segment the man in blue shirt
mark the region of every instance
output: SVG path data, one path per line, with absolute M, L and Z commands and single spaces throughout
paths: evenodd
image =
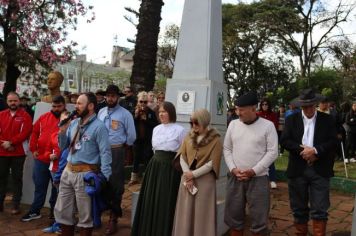
M 117 218 L 122 216 L 121 202 L 124 191 L 124 164 L 125 152 L 128 147 L 132 146 L 136 138 L 136 133 L 132 114 L 127 110 L 119 105 L 118 100 L 119 102 L 120 90 L 116 85 L 108 85 L 106 92 L 107 107 L 101 109 L 98 114 L 98 119 L 104 122 L 105 126 L 109 132 L 109 141 L 111 146 L 112 158 L 112 162 L 111 166 L 112 170 L 112 176 L 110 180 L 110 188 L 111 192 L 110 197 L 110 204 L 111 211 L 109 223 L 105 231 L 106 235 L 114 234 L 117 230 Z
M 108 132 L 103 123 L 96 118 L 95 110 L 97 103 L 95 95 L 90 92 L 79 96 L 75 107 L 79 118 L 72 121 L 67 130 L 60 128 L 58 137 L 61 150 L 68 148 L 69 152 L 67 165 L 61 177 L 57 202 L 55 208 L 55 220 L 61 224 L 62 235 L 74 235 L 74 227 L 75 221 L 74 217 L 75 209 L 78 209 L 78 221 L 77 226 L 80 227 L 80 234 L 89 236 L 92 235 L 93 222 L 90 196 L 86 192 L 84 178 L 85 174 L 91 171 L 97 172 L 101 171 L 108 181 L 111 175 L 111 166 L 112 158 L 108 136 Z

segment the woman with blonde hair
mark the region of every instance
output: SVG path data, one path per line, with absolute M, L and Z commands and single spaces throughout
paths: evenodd
M 191 130 L 184 140 L 180 150 L 180 163 L 183 171 L 177 201 L 172 236 L 187 236 L 194 235 L 215 236 L 217 232 L 216 225 L 216 180 L 219 176 L 220 163 L 222 154 L 222 144 L 220 140 L 220 135 L 215 129 L 210 126 L 210 113 L 205 109 L 199 109 L 192 114 L 190 123 L 191 125 Z

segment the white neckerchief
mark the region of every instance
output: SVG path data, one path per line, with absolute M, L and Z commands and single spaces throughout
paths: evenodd
M 306 117 L 303 111 L 302 110 L 302 115 L 304 126 L 304 132 L 302 140 L 302 144 L 306 146 L 313 147 L 314 133 L 316 120 L 317 112 L 316 110 L 315 113 L 313 117 L 311 118 L 310 119 Z

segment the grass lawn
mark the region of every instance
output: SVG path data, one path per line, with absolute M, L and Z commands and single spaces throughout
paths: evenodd
M 288 163 L 288 153 L 286 150 L 283 155 L 278 157 L 276 161 L 275 162 L 275 166 L 277 170 L 286 170 Z M 334 168 L 335 176 L 344 178 L 346 177 L 345 174 L 344 163 L 341 161 L 335 161 Z M 350 179 L 356 179 L 356 163 L 350 163 L 345 165 L 347 165 L 348 174 Z

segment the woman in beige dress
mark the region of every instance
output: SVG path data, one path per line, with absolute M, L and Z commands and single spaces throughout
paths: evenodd
M 191 117 L 191 130 L 184 140 L 180 150 L 180 162 L 183 172 L 180 185 L 176 208 L 172 236 L 191 236 L 195 235 L 216 236 L 216 180 L 219 175 L 220 162 L 222 154 L 222 145 L 219 133 L 213 128 L 209 126 L 210 122 L 210 114 L 206 109 L 201 109 L 194 112 Z

